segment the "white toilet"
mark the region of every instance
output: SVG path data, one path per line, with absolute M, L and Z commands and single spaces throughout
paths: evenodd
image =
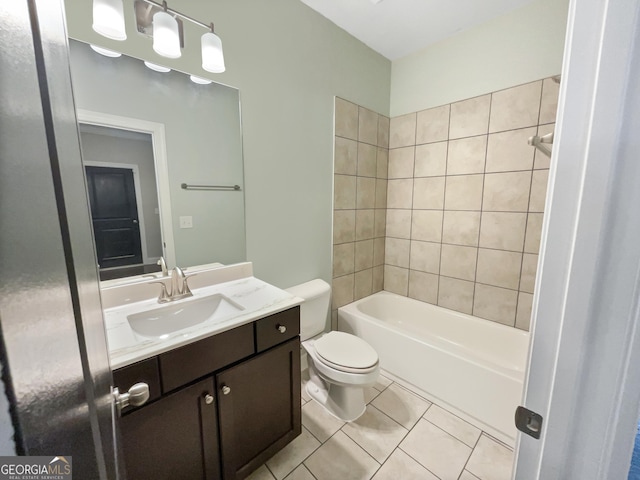
M 307 393 L 336 417 L 345 421 L 354 421 L 365 412 L 364 388 L 374 385 L 379 375 L 379 365 L 377 352 L 365 341 L 351 334 L 335 331 L 324 333 L 331 295 L 331 288 L 324 280 L 317 279 L 285 290 L 293 295 L 305 300 L 301 306 L 300 317 L 300 326 L 302 346 L 307 353 L 310 379 L 306 386 Z

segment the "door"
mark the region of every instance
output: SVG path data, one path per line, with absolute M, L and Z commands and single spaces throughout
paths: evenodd
M 220 469 L 218 448 L 216 408 L 213 396 L 215 392 L 212 377 L 202 381 L 124 415 L 121 420 L 122 442 L 127 480 L 216 480 L 220 478 Z
M 14 0 L 0 3 L 0 52 L 0 223 L 2 230 L 0 237 L 0 359 L 3 364 L 3 389 L 9 394 L 15 451 L 21 455 L 72 456 L 73 478 L 109 480 L 121 478 L 116 448 L 117 443 L 111 386 L 112 381 L 101 306 L 97 270 L 72 91 L 62 0 Z
M 101 269 L 142 263 L 141 238 L 134 181 L 133 170 L 121 168 L 85 166 L 87 181 L 87 186 L 91 209 L 91 215 L 97 254 L 98 263 Z
M 594 480 L 627 478 L 640 405 L 640 213 L 639 165 L 640 93 L 637 82 L 640 77 L 640 0 L 617 2 L 585 0 L 571 2 L 555 138 L 538 274 L 534 298 L 530 363 L 525 389 L 524 406 L 542 416 L 539 441 L 525 434 L 519 435 L 515 475 L 518 480 Z
M 300 402 L 300 340 L 296 338 L 215 375 L 218 392 L 218 403 L 220 438 L 222 456 L 223 478 L 227 480 L 243 479 L 275 453 L 301 433 Z

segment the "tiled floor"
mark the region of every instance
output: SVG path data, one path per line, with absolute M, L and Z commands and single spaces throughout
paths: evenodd
M 302 434 L 250 476 L 249 480 L 370 480 L 510 480 L 513 459 L 512 451 L 477 428 L 386 378 L 382 375 L 377 384 L 366 391 L 367 411 L 356 422 L 344 423 L 329 414 L 306 394 L 303 380 L 302 407 Z

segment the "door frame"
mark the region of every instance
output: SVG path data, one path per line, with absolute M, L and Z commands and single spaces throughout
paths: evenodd
M 640 205 L 640 194 L 634 180 L 640 177 L 637 159 L 640 149 L 636 133 L 640 127 L 640 92 L 637 81 L 640 71 L 640 1 L 571 0 L 559 101 L 559 112 L 554 143 L 532 315 L 532 337 L 523 405 L 543 416 L 540 441 L 519 433 L 516 449 L 515 475 L 518 480 L 539 479 L 552 480 L 626 478 L 640 409 L 640 217 L 635 206 Z
M 164 257 L 169 269 L 176 265 L 175 245 L 173 231 L 173 224 L 170 195 L 170 186 L 166 145 L 165 125 L 161 123 L 82 109 L 77 109 L 78 123 L 87 124 L 137 132 L 151 135 L 158 197 L 158 204 L 161 220 L 160 225 Z M 143 242 L 143 258 L 147 258 L 145 254 L 146 246 Z
M 134 183 L 134 188 L 136 199 L 136 204 L 140 234 L 142 257 L 143 264 L 147 264 L 153 261 L 160 260 L 157 258 L 149 258 L 147 250 L 145 225 L 142 204 L 142 198 L 140 182 L 139 169 L 137 165 L 133 164 L 119 163 L 103 162 L 83 161 L 84 166 L 106 168 L 116 168 L 132 170 Z

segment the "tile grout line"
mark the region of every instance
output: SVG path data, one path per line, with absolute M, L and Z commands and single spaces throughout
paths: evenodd
M 451 132 L 451 108 L 452 104 L 448 104 L 448 115 L 447 134 L 445 154 L 445 168 L 442 211 L 441 233 L 439 245 L 440 249 L 440 253 L 439 257 L 437 287 L 435 303 L 436 305 L 440 306 L 440 285 L 442 265 L 442 255 L 444 235 L 444 221 L 446 209 L 446 198 L 448 170 L 449 156 L 449 150 L 451 139 L 450 140 Z

